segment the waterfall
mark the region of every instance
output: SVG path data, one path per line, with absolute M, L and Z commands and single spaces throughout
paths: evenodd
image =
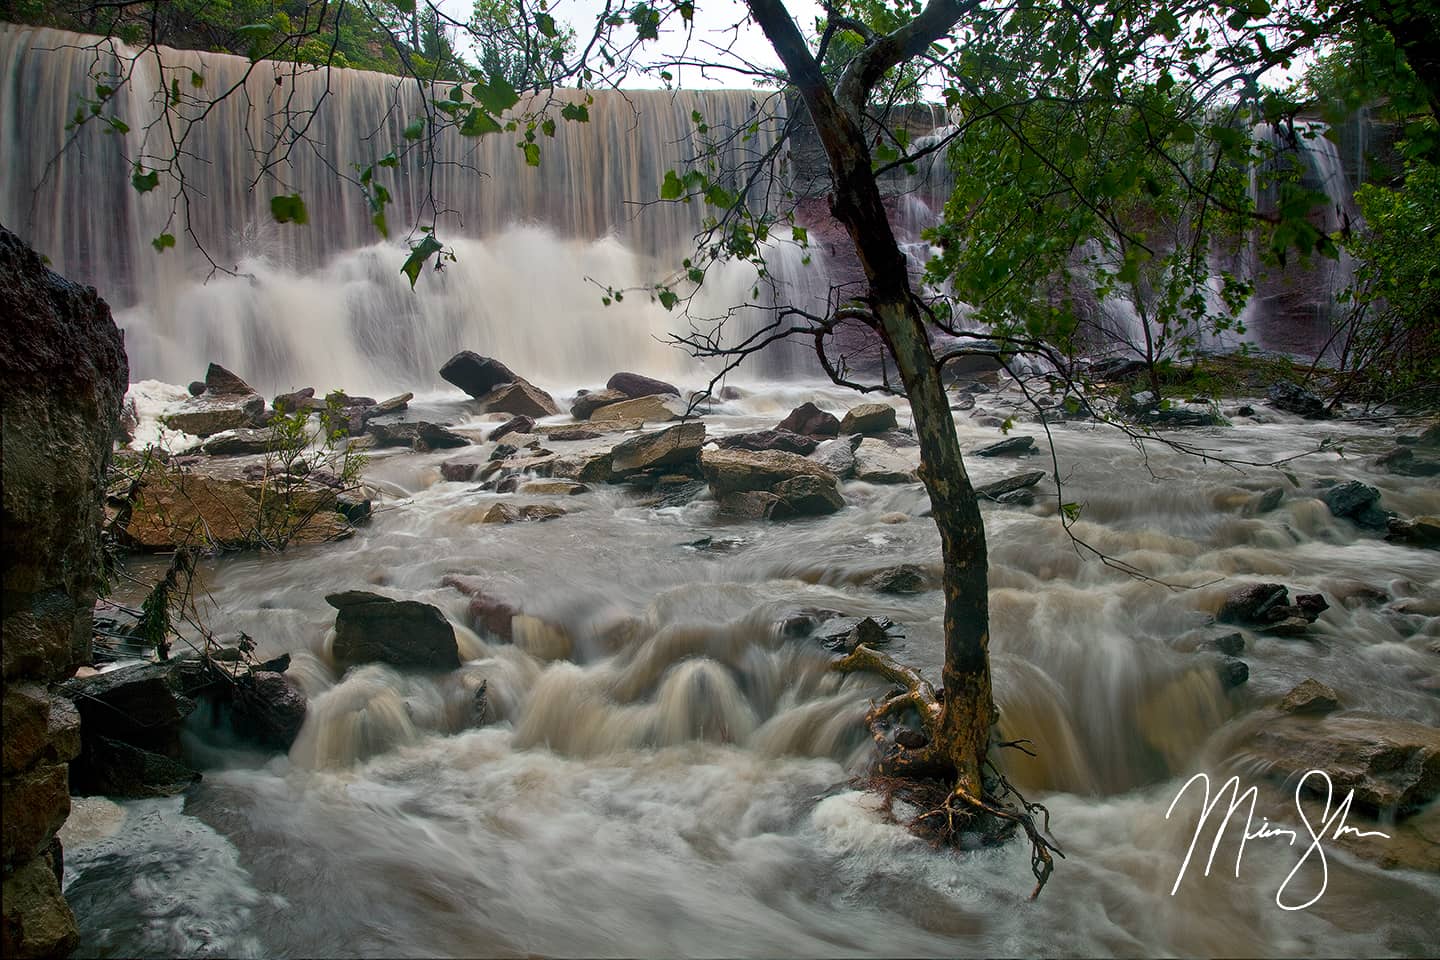
M 379 237 L 353 172 L 406 145 L 403 130 L 427 94 L 414 81 L 365 71 L 324 69 L 170 48 L 139 51 L 115 41 L 54 30 L 0 27 L 0 116 L 5 176 L 0 192 L 0 220 L 47 256 L 60 273 L 101 290 L 126 331 L 134 376 L 184 383 L 214 360 L 232 367 L 264 390 L 307 385 L 365 390 L 438 387 L 437 366 L 458 348 L 494 354 L 535 380 L 567 385 L 595 381 L 627 365 L 672 374 L 692 366 L 683 353 L 659 342 L 688 324 L 640 291 L 607 308 L 600 303 L 604 287 L 648 287 L 674 274 L 702 226 L 703 204 L 655 203 L 666 171 L 688 169 L 708 140 L 720 142 L 719 169 L 731 171 L 756 162 L 775 144 L 783 119 L 783 99 L 762 91 L 595 91 L 587 123 L 557 121 L 554 138 L 539 137 L 542 164 L 528 167 L 515 133 L 438 137 L 436 162 L 422 165 L 418 151 L 376 176 L 394 196 L 388 241 Z M 132 161 L 168 152 L 154 118 L 178 80 L 183 118 L 199 108 L 182 98 L 236 88 L 185 140 L 184 197 L 168 175 L 147 194 L 131 189 Z M 438 209 L 437 232 L 457 258 L 423 277 L 413 293 L 399 270 L 407 251 L 400 235 Z M 733 264 L 711 272 L 694 306 L 696 315 L 713 316 L 750 299 L 754 270 Z M 820 267 L 784 249 L 774 256 L 775 298 L 814 296 Z M 270 213 L 270 197 L 299 192 L 308 208 L 308 225 L 277 224 Z M 97 81 L 116 88 L 99 118 L 71 131 L 63 123 L 95 95 Z M 308 132 L 293 148 L 280 136 L 276 119 L 287 114 Z M 177 247 L 157 253 L 151 242 L 164 232 L 176 236 Z M 581 103 L 581 90 L 555 90 L 557 103 Z M 112 116 L 124 122 L 124 133 L 103 122 Z

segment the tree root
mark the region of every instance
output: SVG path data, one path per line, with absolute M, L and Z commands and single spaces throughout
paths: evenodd
M 894 819 L 894 802 L 898 798 L 923 810 L 907 824 L 913 832 L 929 838 L 936 846 L 959 846 L 974 843 L 993 844 L 1004 842 L 1023 828 L 1031 844 L 1031 870 L 1037 882 L 1029 898 L 1037 898 L 1054 870 L 1053 855 L 1065 856 L 1050 834 L 1049 811 L 1041 804 L 1027 801 L 988 757 L 983 761 L 990 775 L 980 795 L 957 781 L 956 767 L 940 734 L 944 703 L 931 684 L 918 672 L 863 644 L 831 666 L 841 673 L 871 672 L 897 684 L 902 689 L 873 704 L 865 719 L 880 754 L 866 786 L 885 795 L 887 813 Z M 908 708 L 916 711 L 925 730 L 925 744 L 905 747 L 891 738 L 890 718 Z M 1030 741 L 1024 739 L 993 743 L 994 748 L 1013 748 L 1035 757 L 1027 747 Z

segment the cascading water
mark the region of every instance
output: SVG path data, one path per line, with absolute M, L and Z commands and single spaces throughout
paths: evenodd
M 436 386 L 438 365 L 459 348 L 476 348 L 557 383 L 592 380 L 638 362 L 672 373 L 686 364 L 683 354 L 652 342 L 684 327 L 643 291 L 605 310 L 602 288 L 649 287 L 676 271 L 702 224 L 703 204 L 652 204 L 667 170 L 684 170 L 703 149 L 692 114 L 703 116 L 727 171 L 758 161 L 773 144 L 783 118 L 762 92 L 595 92 L 587 123 L 559 122 L 553 139 L 542 138 L 542 164 L 530 167 L 512 134 L 440 137 L 435 162 L 422 168 L 419 151 L 377 177 L 395 197 L 388 220 L 398 230 L 440 210 L 435 227 L 458 257 L 411 292 L 399 269 L 408 251 L 399 241 L 381 242 L 358 187 L 339 176 L 404 145 L 403 127 L 419 111 L 420 90 L 392 76 L 347 70 L 327 71 L 163 47 L 142 57 L 120 44 L 58 31 L 0 28 L 0 113 L 5 121 L 0 221 L 19 232 L 64 274 L 97 287 L 120 312 L 138 377 L 187 382 L 212 359 L 242 371 L 262 390 L 309 384 L 371 390 Z M 173 78 L 188 84 L 194 75 L 202 93 L 238 87 L 188 134 L 184 172 L 187 195 L 178 220 L 170 219 L 177 184 L 168 177 L 146 194 L 132 190 L 126 161 L 163 153 L 158 130 L 145 133 Z M 709 277 L 692 312 L 710 317 L 749 299 L 754 273 L 733 265 Z M 807 304 L 819 266 L 778 247 L 770 265 L 781 298 Z M 129 126 L 121 135 L 95 121 L 71 132 L 60 125 L 102 80 L 117 90 L 103 114 Z M 311 222 L 301 227 L 274 223 L 268 198 L 292 192 L 304 197 Z M 263 165 L 283 149 L 275 128 L 287 109 L 308 133 L 273 170 Z M 178 247 L 158 254 L 150 242 L 164 231 L 179 237 Z M 205 246 L 202 253 L 182 232 L 187 222 Z M 556 99 L 576 103 L 581 92 L 559 90 Z M 753 136 L 727 136 L 757 123 Z M 213 275 L 211 261 L 237 276 Z

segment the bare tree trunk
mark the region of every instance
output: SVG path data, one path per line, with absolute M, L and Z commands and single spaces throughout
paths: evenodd
M 927 764 L 953 768 L 956 789 L 978 800 L 982 794 L 982 769 L 994 716 L 988 653 L 988 584 L 984 529 L 977 498 L 964 465 L 938 363 L 930 343 L 923 312 L 910 286 L 908 264 L 896 240 L 882 202 L 857 107 L 846 108 L 836 98 L 779 0 L 749 0 L 750 9 L 781 57 L 804 100 L 827 153 L 833 180 L 832 213 L 848 230 L 870 287 L 866 299 L 877 329 L 894 358 L 911 405 L 922 458 L 921 477 L 928 492 L 942 544 L 946 650 L 942 676 L 943 706 L 926 753 Z

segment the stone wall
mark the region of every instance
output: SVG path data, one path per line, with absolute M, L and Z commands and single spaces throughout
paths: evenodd
M 0 430 L 3 434 L 3 682 L 0 693 L 3 716 L 3 916 L 0 920 L 0 950 L 6 957 L 61 956 L 74 948 L 78 938 L 74 918 L 61 893 L 62 850 L 55 833 L 69 813 L 68 762 L 78 751 L 80 720 L 72 704 L 49 693 L 48 684 L 72 674 L 76 665 L 89 660 L 98 534 L 105 473 L 129 372 L 121 335 L 95 290 L 75 286 L 47 269 L 39 257 L 12 234 L 0 226 Z

